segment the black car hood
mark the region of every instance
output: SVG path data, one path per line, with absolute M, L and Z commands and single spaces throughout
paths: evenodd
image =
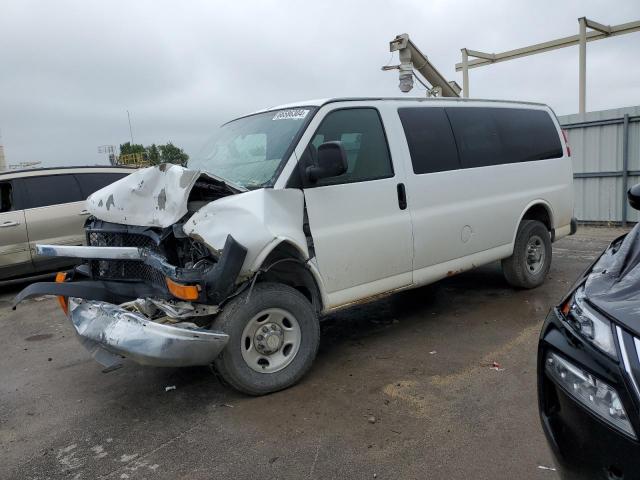
M 585 296 L 590 303 L 632 331 L 640 336 L 640 224 L 637 224 L 627 235 L 619 238 L 613 242 L 596 262 L 587 276 L 585 283 Z

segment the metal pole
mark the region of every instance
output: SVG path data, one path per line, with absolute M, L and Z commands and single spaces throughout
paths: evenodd
M 466 48 L 461 49 L 462 55 L 462 61 L 463 83 L 463 98 L 469 98 L 469 83 L 468 60 L 468 53 Z
M 622 140 L 623 144 L 622 155 L 622 226 L 627 227 L 627 185 L 628 181 L 629 145 L 629 114 L 624 114 L 623 131 L 623 136 Z
M 127 109 L 127 113 L 129 125 L 130 132 L 131 144 L 132 146 L 134 143 L 132 132 L 131 122 L 130 115 L 129 111 Z
M 587 26 L 585 17 L 582 17 L 578 19 L 579 21 L 579 113 L 585 113 L 586 109 L 586 37 L 586 30 Z

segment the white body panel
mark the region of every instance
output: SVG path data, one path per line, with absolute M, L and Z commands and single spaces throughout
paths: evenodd
M 265 259 L 267 253 L 284 240 L 296 246 L 303 258 L 308 258 L 308 253 L 305 236 L 302 230 L 303 219 L 304 199 L 301 191 L 292 189 L 277 190 L 273 189 L 259 189 L 253 191 L 225 197 L 208 204 L 195 213 L 185 224 L 183 228 L 186 234 L 203 242 L 215 251 L 221 251 L 229 234 L 248 250 L 241 272 L 241 276 L 248 276 L 260 268 L 259 258 Z
M 128 225 L 156 227 L 168 227 L 175 223 L 187 213 L 188 195 L 198 179 L 203 175 L 214 182 L 227 183 L 213 175 L 171 164 L 162 165 L 141 169 L 122 179 L 95 192 L 87 198 L 86 207 L 91 214 L 105 221 Z M 231 185 L 235 190 L 240 191 L 241 187 Z
M 328 305 L 335 306 L 346 304 L 384 292 L 412 285 L 412 265 L 413 247 L 411 218 L 408 210 L 399 210 L 397 196 L 397 184 L 406 182 L 404 164 L 393 162 L 394 172 L 393 177 L 368 181 L 330 185 L 304 189 L 307 210 L 320 273 L 323 279 Z M 300 157 L 324 117 L 335 110 L 345 107 L 339 103 L 330 103 L 319 110 L 298 145 L 296 152 Z M 389 142 L 391 159 L 401 154 L 398 145 Z M 376 105 L 388 136 L 388 126 L 384 119 L 385 105 Z M 371 107 L 371 102 L 349 102 L 349 107 Z

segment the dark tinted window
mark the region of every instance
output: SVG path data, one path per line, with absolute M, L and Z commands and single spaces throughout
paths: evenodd
M 446 109 L 454 133 L 462 167 L 466 168 L 558 158 L 563 156 L 562 146 L 554 123 L 546 111 L 514 108 L 485 108 L 459 107 Z
M 459 161 L 454 138 L 449 121 L 445 112 L 444 108 L 422 107 L 420 108 L 402 108 L 398 110 L 408 144 L 414 173 L 420 174 L 459 169 Z
M 26 208 L 34 208 L 52 205 L 68 203 L 79 201 L 83 199 L 80 189 L 74 176 L 70 174 L 53 175 L 34 177 L 26 177 L 22 179 L 29 199 Z
M 75 175 L 80 185 L 82 194 L 85 199 L 90 195 L 96 191 L 128 175 L 125 173 L 88 173 L 84 174 L 77 174 Z
M 10 182 L 4 182 L 0 184 L 0 213 L 12 211 L 14 208 L 12 198 L 12 186 Z
M 305 155 L 307 162 L 314 160 L 318 145 L 330 141 L 341 141 L 348 157 L 348 168 L 346 173 L 340 176 L 320 180 L 316 185 L 323 185 L 356 182 L 384 178 L 393 176 L 393 169 L 384 130 L 377 110 L 370 108 L 354 108 L 334 111 L 328 114 L 321 123 Z

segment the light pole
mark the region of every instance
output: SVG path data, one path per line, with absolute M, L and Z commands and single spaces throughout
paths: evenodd
M 134 143 L 132 131 L 132 129 L 130 115 L 129 111 L 127 110 L 128 121 L 129 125 L 130 135 L 131 141 L 131 145 L 135 144 Z

